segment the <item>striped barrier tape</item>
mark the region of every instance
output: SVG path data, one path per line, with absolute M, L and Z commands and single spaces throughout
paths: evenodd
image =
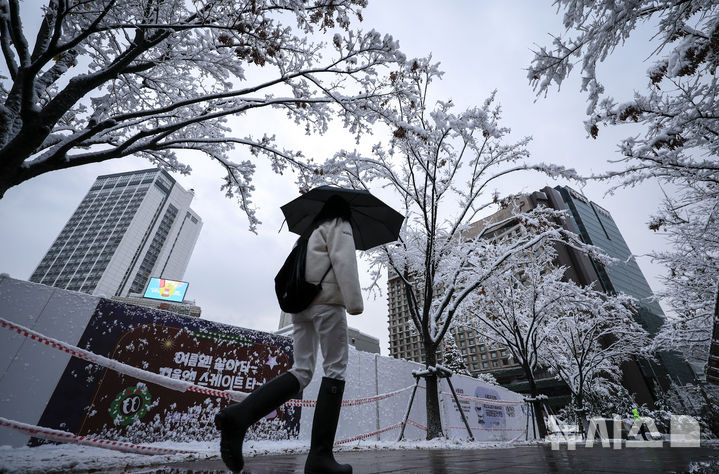
M 410 419 L 408 419 L 407 424 L 408 424 L 417 428 L 421 430 L 426 431 L 428 430 L 428 428 Z
M 4 426 L 40 438 L 60 442 L 69 442 L 82 445 L 105 448 L 128 453 L 132 453 L 152 455 L 163 454 L 205 454 L 201 451 L 156 447 L 130 443 L 77 435 L 64 431 L 40 427 L 35 425 L 28 424 L 0 417 L 0 426 Z
M 0 326 L 7 328 L 33 340 L 67 353 L 73 356 L 135 378 L 182 392 L 188 391 L 238 401 L 242 400 L 248 395 L 242 392 L 219 390 L 192 384 L 188 382 L 175 379 L 134 367 L 105 357 L 49 337 L 18 324 L 0 318 Z M 153 448 L 106 440 L 78 436 L 70 433 L 20 423 L 13 428 L 23 430 L 36 430 L 35 435 L 39 434 L 41 429 L 54 441 L 66 441 L 71 437 L 77 437 L 79 444 L 106 447 L 132 446 L 135 451 L 125 451 L 129 452 L 150 453 L 150 449 L 161 450 L 167 448 Z M 389 398 L 411 389 L 415 385 L 411 385 L 395 391 L 370 397 L 342 400 L 342 406 L 357 406 Z M 502 405 L 517 405 L 524 402 L 501 401 L 461 395 L 457 398 L 489 404 Z M 305 400 L 291 399 L 283 405 L 288 406 L 316 407 L 316 400 Z M 376 432 L 363 434 L 358 437 L 342 440 L 341 444 L 359 439 L 363 439 L 397 428 L 401 423 Z M 408 420 L 408 424 L 425 431 L 426 427 L 412 420 Z M 0 424 L 6 426 L 13 421 L 0 417 L 5 423 Z M 152 453 L 163 454 L 167 452 L 153 451 Z M 184 451 L 171 450 L 167 451 L 180 453 Z M 441 392 L 442 395 L 452 395 L 446 392 Z M 24 425 L 22 429 L 18 425 Z
M 401 427 L 402 423 L 401 422 L 396 424 L 379 430 L 374 432 L 368 433 L 345 439 L 337 441 L 333 444 L 337 445 L 347 443 L 364 439 Z
M 376 396 L 353 399 L 346 399 L 342 401 L 342 406 L 356 406 L 365 404 L 389 398 L 409 390 L 413 388 L 413 384 L 401 389 L 383 394 L 376 395 Z M 317 400 L 291 399 L 283 405 L 286 406 L 315 407 Z
M 0 318 L 0 326 L 4 327 L 32 340 L 42 343 L 48 346 L 67 353 L 78 358 L 135 378 L 181 392 L 189 391 L 216 396 L 233 400 L 240 401 L 246 397 L 245 393 L 232 391 L 223 391 L 195 385 L 189 382 L 178 380 L 128 365 L 46 336 L 23 326 Z
M 482 398 L 478 397 L 474 397 L 466 395 L 457 394 L 457 398 L 461 400 L 473 401 L 478 403 L 482 403 L 487 405 L 504 406 L 517 406 L 521 405 L 525 403 L 524 401 L 519 401 L 499 400 Z M 441 395 L 446 396 L 453 396 L 452 393 L 446 392 L 441 392 Z
M 469 427 L 474 431 L 523 431 L 526 429 L 524 428 L 495 428 L 475 427 Z M 466 426 L 450 426 L 449 429 L 453 429 L 466 430 Z
M 73 356 L 129 376 L 181 392 L 187 391 L 238 401 L 243 400 L 248 394 L 242 392 L 214 389 L 171 378 L 131 366 L 46 336 L 23 326 L 0 318 L 0 325 L 30 339 L 65 352 Z M 374 396 L 355 399 L 347 399 L 342 401 L 342 406 L 355 406 L 370 403 L 392 397 L 413 388 L 413 384 L 409 386 L 392 392 Z M 315 407 L 316 400 L 304 400 L 292 399 L 285 403 L 285 406 Z

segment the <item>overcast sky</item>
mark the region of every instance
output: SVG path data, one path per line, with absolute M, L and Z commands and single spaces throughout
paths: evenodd
M 586 102 L 576 77 L 564 84 L 561 90 L 536 101 L 525 75 L 536 44 L 548 45 L 551 34 L 563 33 L 561 20 L 550 0 L 486 1 L 371 0 L 360 27 L 394 35 L 408 57 L 431 54 L 446 74 L 434 90 L 438 98 L 452 99 L 459 109 L 480 105 L 495 88 L 503 108 L 503 125 L 510 127 L 514 138 L 531 135 L 532 159 L 572 167 L 585 175 L 610 168 L 608 160 L 617 159 L 617 140 L 636 131 L 624 128 L 602 129 L 598 140 L 587 139 L 583 124 Z M 281 229 L 282 217 L 279 206 L 299 195 L 290 176 L 276 176 L 259 162 L 254 198 L 262 224 L 257 235 L 248 232 L 247 220 L 235 202 L 225 198 L 220 189 L 221 169 L 203 157 L 189 156 L 185 159 L 193 168 L 192 176 L 174 176 L 185 189 L 193 188 L 197 193 L 191 207 L 203 218 L 204 226 L 184 278 L 191 283 L 187 297 L 202 307 L 202 318 L 270 332 L 277 329 L 280 313 L 273 293 L 273 279 L 296 237 Z M 151 167 L 147 162 L 134 157 L 45 174 L 8 191 L 0 203 L 0 273 L 27 280 L 98 175 Z M 605 196 L 606 183 L 589 183 L 582 192 L 611 212 L 653 289 L 658 289 L 663 268 L 651 262 L 645 253 L 665 246 L 662 236 L 649 230 L 646 223 L 658 204 L 662 192 L 654 183 Z M 651 63 L 644 61 L 652 50 L 649 31 L 639 31 L 625 47 L 618 49 L 610 60 L 598 68 L 610 92 L 620 101 L 630 98 L 634 88 L 643 88 L 646 82 L 644 73 Z M 303 149 L 308 156 L 324 157 L 343 147 L 354 148 L 349 138 L 337 130 L 327 138 L 308 137 L 273 112 L 247 116 L 252 123 L 233 122 L 233 126 L 255 128 L 276 134 L 284 146 Z M 381 354 L 388 355 L 387 304 L 384 294 L 375 300 L 366 297 L 365 312 L 360 316 L 349 316 L 349 325 L 380 339 Z M 566 184 L 535 175 L 527 175 L 497 184 L 500 195 L 533 191 L 547 185 Z M 21 3 L 27 29 L 39 20 L 39 2 L 27 1 Z M 247 150 L 237 150 L 238 161 L 246 159 Z M 367 139 L 373 143 L 384 137 L 376 136 Z

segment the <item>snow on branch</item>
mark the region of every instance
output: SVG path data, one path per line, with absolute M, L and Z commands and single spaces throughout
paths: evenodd
M 683 351 L 688 358 L 705 363 L 715 303 L 719 297 L 719 272 L 716 267 L 719 260 L 718 218 L 719 198 L 719 87 L 716 71 L 719 55 L 715 44 L 719 33 L 719 3 L 706 0 L 672 2 L 644 0 L 622 4 L 609 0 L 592 1 L 557 0 L 568 34 L 554 38 L 552 46 L 538 48 L 528 72 L 528 78 L 538 94 L 546 94 L 552 84 L 560 85 L 569 75 L 575 62 L 581 63 L 582 89 L 588 96 L 586 127 L 589 137 L 597 137 L 600 127 L 639 123 L 643 130 L 619 142 L 619 155 L 610 171 L 592 177 L 608 182 L 614 190 L 656 180 L 668 191 L 648 226 L 653 230 L 665 232 L 672 251 L 654 252 L 650 256 L 667 266 L 666 289 L 661 295 L 672 309 L 664 329 L 657 340 Z M 643 24 L 654 31 L 653 40 L 656 46 L 650 57 L 653 61 L 644 78 L 637 78 L 632 97 L 619 100 L 607 96 L 596 69 L 597 64 L 606 60 L 618 47 L 631 42 L 638 27 Z
M 257 2 L 204 0 L 190 4 L 182 0 L 49 2 L 32 51 L 22 29 L 18 1 L 0 1 L 0 45 L 11 76 L 0 81 L 0 196 L 10 187 L 45 172 L 130 155 L 142 156 L 171 171 L 189 172 L 191 168 L 180 161 L 184 150 L 200 151 L 229 171 L 225 185 L 228 195 L 239 195 L 252 229 L 258 222 L 250 210 L 252 167 L 246 165 L 260 155 L 269 158 L 276 173 L 289 168 L 300 172 L 299 185 L 309 183 L 317 166 L 297 151 L 284 150 L 270 129 L 260 141 L 234 134 L 227 117 L 243 118 L 257 109 L 276 108 L 309 133 L 323 134 L 334 117 L 358 137 L 367 132 L 385 103 L 401 86 L 389 74 L 406 60 L 392 36 L 349 30 L 352 17 L 360 17 L 366 0 L 317 0 L 310 3 L 299 0 L 261 0 Z M 324 43 L 310 42 L 310 34 L 320 35 L 336 27 L 341 28 Z M 230 160 L 229 155 L 239 146 L 248 160 Z

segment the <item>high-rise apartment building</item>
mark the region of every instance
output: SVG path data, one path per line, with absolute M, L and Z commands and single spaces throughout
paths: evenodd
M 424 359 L 424 351 L 418 334 L 411 319 L 404 288 L 399 278 L 390 276 L 388 280 L 389 338 L 389 356 L 422 363 Z M 452 328 L 450 333 L 454 335 L 459 350 L 463 357 L 468 370 L 472 374 L 488 371 L 515 365 L 506 349 L 497 345 L 481 341 L 475 331 L 460 328 L 456 330 Z M 437 354 L 438 361 L 443 361 L 444 351 L 441 346 Z
M 167 172 L 157 169 L 144 170 L 100 176 L 96 180 L 31 276 L 30 281 L 96 295 L 123 296 L 142 293 L 150 276 L 176 280 L 182 279 L 202 226 L 201 218 L 189 207 L 195 192 L 184 190 Z
M 420 362 L 424 362 L 424 353 L 420 339 L 411 318 L 408 306 L 408 302 L 404 287 L 399 277 L 390 273 L 388 280 L 388 313 L 389 335 L 389 355 L 392 357 Z

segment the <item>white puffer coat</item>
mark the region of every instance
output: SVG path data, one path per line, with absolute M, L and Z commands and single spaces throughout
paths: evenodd
M 363 301 L 359 279 L 355 248 L 351 225 L 347 221 L 337 218 L 323 223 L 314 230 L 310 236 L 308 242 L 305 277 L 308 282 L 318 284 L 331 264 L 331 269 L 322 282 L 322 290 L 310 305 L 325 304 L 332 304 L 343 305 L 350 314 L 355 315 L 363 312 Z

